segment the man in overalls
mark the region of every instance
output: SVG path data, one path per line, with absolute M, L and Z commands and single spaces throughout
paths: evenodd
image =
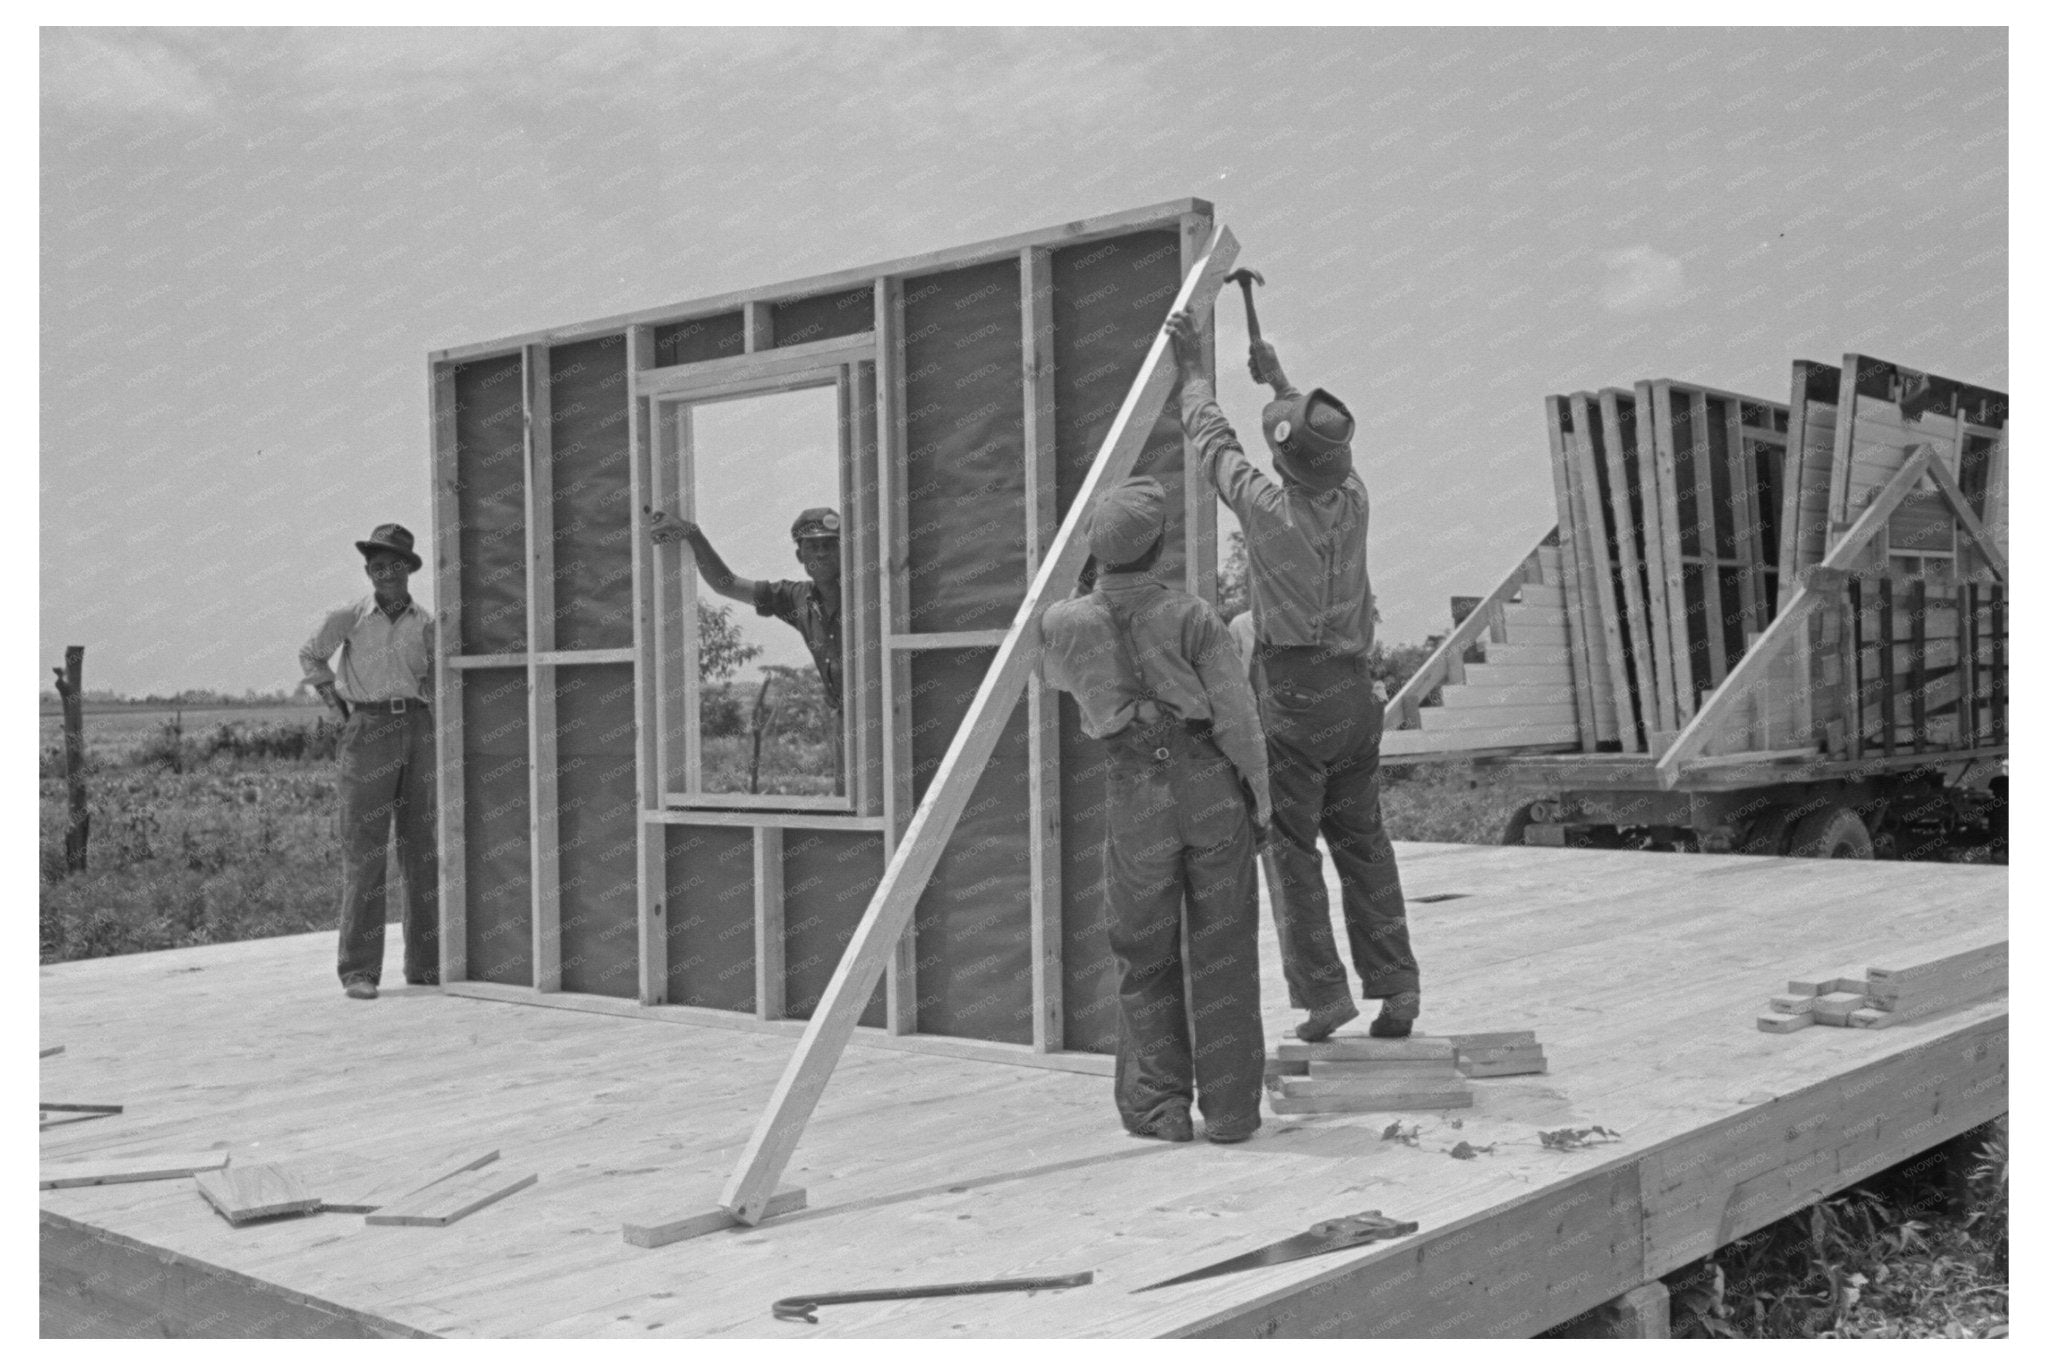
M 1320 388 L 1303 395 L 1289 383 L 1269 342 L 1253 344 L 1251 376 L 1275 389 L 1261 421 L 1279 480 L 1251 465 L 1202 372 L 1200 330 L 1189 314 L 1175 313 L 1167 321 L 1181 375 L 1182 423 L 1208 477 L 1244 528 L 1256 649 L 1252 668 L 1270 764 L 1280 884 L 1273 901 L 1291 1003 L 1310 1012 L 1295 1033 L 1308 1042 L 1322 1039 L 1359 1014 L 1334 940 L 1316 836 L 1327 840 L 1342 883 L 1344 921 L 1364 996 L 1384 1002 L 1369 1031 L 1376 1037 L 1406 1037 L 1420 1011 L 1419 973 L 1410 943 L 1399 873 L 1381 815 L 1379 747 L 1384 711 L 1369 671 L 1375 615 L 1366 561 L 1369 500 L 1350 458 L 1353 421 L 1346 407 Z
M 1156 479 L 1137 478 L 1100 497 L 1086 527 L 1099 570 L 1092 593 L 1050 606 L 1042 618 L 1042 673 L 1048 685 L 1074 694 L 1086 733 L 1105 742 L 1110 755 L 1106 873 L 1111 942 L 1120 970 L 1115 1097 L 1126 1130 L 1174 1142 L 1192 1140 L 1191 1104 L 1199 1107 L 1209 1141 L 1234 1144 L 1259 1128 L 1264 1049 L 1259 999 L 1255 849 L 1270 816 L 1265 751 L 1253 699 L 1226 628 L 1210 605 L 1151 576 L 1162 548 L 1168 496 Z

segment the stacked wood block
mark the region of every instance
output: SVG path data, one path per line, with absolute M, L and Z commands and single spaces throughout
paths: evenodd
M 1456 1065 L 1459 1072 L 1470 1079 L 1547 1073 L 1547 1059 L 1532 1030 L 1448 1035 L 1444 1040 L 1451 1042 L 1456 1050 Z
M 1945 945 L 1939 951 L 1907 965 L 1871 968 L 1865 973 L 1846 972 L 1791 980 L 1785 993 L 1771 998 L 1768 1010 L 1756 1017 L 1759 1030 L 1783 1034 L 1819 1024 L 1839 1027 L 1882 1028 L 1919 1019 L 2005 992 L 2008 987 L 2008 941 L 1962 946 Z
M 1269 1105 L 1275 1114 L 1352 1113 L 1444 1109 L 1470 1106 L 1471 1090 L 1457 1069 L 1458 1047 L 1448 1039 L 1377 1040 L 1363 1034 L 1339 1035 L 1322 1043 L 1282 1043 L 1268 1065 Z

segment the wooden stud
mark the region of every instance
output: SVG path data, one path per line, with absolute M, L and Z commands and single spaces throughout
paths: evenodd
M 461 674 L 451 663 L 462 649 L 461 517 L 457 491 L 461 481 L 457 437 L 454 365 L 430 365 L 433 516 L 435 524 L 435 571 L 434 714 L 436 725 L 436 775 L 440 977 L 445 982 L 466 980 L 466 822 Z
M 785 961 L 784 830 L 777 826 L 757 826 L 754 831 L 753 862 L 754 920 L 755 1016 L 765 1020 L 785 1018 Z
M 664 560 L 673 558 L 651 542 L 650 521 L 657 499 L 649 400 L 635 396 L 628 400 L 631 566 L 634 607 L 634 702 L 636 722 L 635 787 L 639 815 L 636 871 L 637 997 L 643 1006 L 667 1002 L 666 857 L 666 829 L 645 819 L 648 812 L 661 809 L 665 794 L 660 737 L 666 710 L 659 659 L 661 607 L 664 599 Z M 628 373 L 637 373 L 654 359 L 651 328 L 633 327 L 626 334 Z
M 881 545 L 886 547 L 881 577 L 880 614 L 885 642 L 909 633 L 908 571 L 909 561 L 907 419 L 902 280 L 885 276 L 876 280 L 875 310 L 879 451 L 877 463 Z M 891 646 L 881 652 L 881 694 L 883 779 L 882 806 L 885 819 L 885 856 L 893 857 L 915 808 L 910 700 L 911 665 Z M 917 1027 L 917 972 L 914 923 L 909 923 L 895 944 L 884 984 L 887 1030 L 898 1037 L 914 1033 Z
M 1184 524 L 1186 555 L 1185 590 L 1214 604 L 1217 594 L 1217 495 L 1212 481 L 1202 475 L 1198 448 L 1183 431 L 1182 459 Z M 1185 277 L 1206 251 L 1215 228 L 1207 213 L 1188 213 L 1180 219 L 1180 267 Z M 1213 327 L 1203 333 L 1203 371 L 1214 383 L 1215 369 L 1215 336 Z
M 1929 742 L 1927 706 L 1928 673 L 1927 666 L 1927 581 L 1921 578 L 1910 580 L 1908 587 L 1908 608 L 1911 624 L 1910 668 L 1908 680 L 1913 752 L 1924 752 Z
M 1667 599 L 1666 534 L 1663 493 L 1653 431 L 1653 403 L 1647 384 L 1638 384 L 1634 391 L 1615 394 L 1617 412 L 1616 441 L 1624 429 L 1631 433 L 1632 441 L 1623 447 L 1624 455 L 1636 471 L 1642 509 L 1639 537 L 1643 548 L 1643 570 L 1650 645 L 1655 660 L 1654 673 L 1659 730 L 1674 731 L 1684 724 L 1678 709 L 1671 610 Z M 1618 419 L 1624 416 L 1629 419 L 1624 427 Z
M 1545 397 L 1546 420 L 1552 460 L 1554 493 L 1560 512 L 1558 531 L 1567 611 L 1568 641 L 1583 750 L 1590 752 L 1619 733 L 1606 663 L 1604 635 L 1597 622 L 1598 608 L 1594 595 L 1594 565 L 1587 537 L 1581 527 L 1583 513 L 1571 451 L 1570 418 L 1566 399 L 1558 395 Z
M 1681 729 L 1690 722 L 1698 707 L 1698 692 L 1693 674 L 1690 645 L 1692 625 L 1684 584 L 1679 493 L 1676 466 L 1672 387 L 1668 380 L 1638 386 L 1638 419 L 1641 424 L 1645 410 L 1650 414 L 1650 458 L 1655 467 L 1665 579 L 1664 589 L 1674 705 L 1673 720 Z
M 1599 454 L 1608 473 L 1609 505 L 1615 524 L 1615 563 L 1622 587 L 1621 602 L 1627 627 L 1628 655 L 1634 669 L 1638 714 L 1645 731 L 1672 729 L 1673 723 L 1662 710 L 1656 674 L 1660 671 L 1645 593 L 1643 558 L 1638 551 L 1639 531 L 1628 493 L 1628 463 L 1621 439 L 1620 409 L 1615 390 L 1605 390 L 1592 400 L 1597 403 L 1598 421 L 1588 420 L 1585 434 L 1598 437 Z M 1594 403 L 1587 403 L 1590 420 Z M 1574 396 L 1575 406 L 1584 396 Z
M 907 925 L 1039 656 L 1038 620 L 1062 587 L 1075 581 L 1087 551 L 1079 529 L 1100 489 L 1118 484 L 1132 469 L 1172 390 L 1175 378 L 1163 329 L 1157 333 L 1092 466 L 1017 613 L 1008 639 L 997 653 L 856 930 L 719 1202 L 745 1222 L 757 1224 L 872 990 Z M 1210 252 L 1182 284 L 1172 307 L 1207 314 L 1238 249 L 1228 228 L 1220 229 Z
M 1726 604 L 1722 601 L 1719 578 L 1720 564 L 1717 509 L 1712 480 L 1713 456 L 1708 395 L 1695 389 L 1688 396 L 1689 428 L 1695 495 L 1693 506 L 1700 557 L 1703 615 L 1710 672 L 1707 685 L 1718 688 L 1728 674 L 1732 662 L 1727 658 L 1725 642 Z
M 1643 749 L 1640 721 L 1630 692 L 1624 642 L 1621 631 L 1623 605 L 1614 594 L 1614 551 L 1610 545 L 1589 432 L 1590 417 L 1584 394 L 1575 394 L 1569 399 L 1573 430 L 1565 446 L 1578 496 L 1579 531 L 1587 547 L 1592 566 L 1593 590 L 1587 597 L 1602 642 L 1608 687 L 1613 700 L 1617 739 L 1623 752 L 1639 752 Z
M 742 305 L 743 319 L 743 350 L 749 354 L 768 350 L 774 347 L 772 307 L 772 301 L 760 299 L 751 299 Z
M 854 559 L 854 596 L 850 635 L 853 655 L 847 706 L 855 734 L 856 810 L 863 816 L 877 816 L 881 813 L 883 782 L 880 641 L 882 637 L 879 586 L 885 576 L 881 559 L 877 479 L 879 454 L 876 368 L 872 360 L 851 366 L 854 404 L 854 475 L 848 511 Z
M 1989 588 L 1989 623 L 1992 653 L 1990 710 L 1991 716 L 1990 744 L 2001 745 L 2008 743 L 2007 706 L 2009 687 L 2006 653 L 2007 643 L 2005 589 L 2002 583 Z
M 1880 682 L 1879 705 L 1883 751 L 1887 758 L 1893 756 L 1897 723 L 1897 682 L 1895 666 L 1896 637 L 1893 615 L 1893 580 L 1887 576 L 1879 579 L 1877 586 L 1878 610 L 1878 666 Z
M 703 793 L 703 751 L 701 721 L 701 661 L 698 622 L 700 579 L 693 556 L 679 542 L 675 547 L 678 589 L 672 633 L 665 643 L 668 694 L 680 702 L 670 722 L 681 740 L 679 755 L 671 738 L 671 756 L 663 766 L 681 780 L 671 788 L 695 796 Z M 657 404 L 657 428 L 668 436 L 669 459 L 656 458 L 665 468 L 656 477 L 672 481 L 667 488 L 676 511 L 671 515 L 695 520 L 695 451 L 692 409 L 684 402 Z
M 1794 1014 L 1767 1012 L 1756 1016 L 1756 1026 L 1761 1031 L 1773 1033 L 1788 1033 L 1810 1027 L 1817 1023 L 1811 1011 Z
M 1064 1051 L 1063 966 L 1063 895 L 1061 846 L 1060 711 L 1058 698 L 1035 672 L 1027 683 L 1027 740 L 1032 978 L 1032 1046 L 1039 1052 Z M 1045 546 L 1058 528 L 1051 259 L 1045 249 L 1030 249 L 1020 254 L 1024 403 L 1025 546 L 1027 576 L 1035 579 Z M 1186 481 L 1192 503 L 1196 479 L 1191 471 Z M 1190 577 L 1195 572 L 1190 538 Z
M 1731 519 L 1737 558 L 1740 562 L 1737 591 L 1741 606 L 1744 633 L 1762 633 L 1771 614 L 1769 604 L 1762 599 L 1762 558 L 1760 546 L 1761 531 L 1756 514 L 1756 478 L 1755 453 L 1744 431 L 1741 401 L 1724 402 L 1725 438 L 1728 443 L 1727 468 L 1731 493 L 1727 511 Z
M 561 965 L 557 739 L 554 666 L 537 663 L 530 655 L 554 649 L 555 637 L 551 416 L 549 348 L 543 344 L 524 347 L 526 492 L 525 507 L 527 585 L 527 670 L 529 749 L 529 816 L 532 911 L 532 971 L 535 990 L 554 991 L 561 989 Z
M 1976 748 L 1979 729 L 1978 702 L 1978 626 L 1976 610 L 1976 584 L 1969 582 L 1955 584 L 1959 627 L 1958 654 L 1958 740 L 1961 748 Z

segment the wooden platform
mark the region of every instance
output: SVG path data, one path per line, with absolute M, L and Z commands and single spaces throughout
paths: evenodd
M 1245 1146 L 1165 1145 L 1122 1135 L 1102 1077 L 865 1047 L 849 1049 L 788 1172 L 810 1207 L 767 1224 L 646 1251 L 625 1244 L 620 1227 L 710 1207 L 791 1052 L 791 1038 L 392 989 L 374 1004 L 345 1000 L 332 975 L 333 935 L 321 934 L 44 967 L 40 1040 L 67 1050 L 41 1063 L 46 1095 L 120 1101 L 125 1114 L 44 1132 L 44 1160 L 226 1147 L 237 1161 L 291 1162 L 310 1177 L 353 1156 L 423 1161 L 470 1146 L 494 1147 L 540 1182 L 447 1228 L 377 1227 L 341 1213 L 230 1228 L 185 1181 L 47 1190 L 40 1195 L 44 1334 L 583 1336 L 1528 1335 L 1560 1322 L 1855 1180 L 2006 1110 L 2006 998 L 1890 1029 L 1759 1033 L 1756 1005 L 1798 973 L 1899 958 L 1969 927 L 2005 925 L 2006 869 L 1441 845 L 1398 846 L 1409 895 L 1457 894 L 1410 911 L 1426 989 L 1425 1032 L 1534 1028 L 1549 1054 L 1550 1074 L 1475 1081 L 1476 1104 L 1455 1116 L 1418 1114 L 1419 1146 L 1381 1140 L 1389 1115 L 1274 1118 Z M 1138 1296 L 1130 1290 L 1369 1207 L 1422 1227 L 1395 1243 Z M 1095 1284 L 1063 1292 L 823 1307 L 816 1327 L 772 1320 L 770 1301 L 797 1293 L 1085 1271 Z M 1622 1142 L 1574 1151 L 1546 1149 L 1538 1132 L 1595 1125 L 1620 1131 Z M 1264 950 L 1269 1038 L 1291 1023 L 1269 930 Z M 1493 1151 L 1465 1161 L 1447 1154 L 1461 1140 Z

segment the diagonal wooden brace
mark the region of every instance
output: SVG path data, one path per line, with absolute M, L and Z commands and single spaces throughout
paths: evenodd
M 1165 330 L 1159 331 L 1090 469 L 924 797 L 920 802 L 719 1202 L 743 1224 L 758 1224 L 859 1017 L 941 856 L 1041 653 L 1039 623 L 1044 610 L 1071 589 L 1088 554 L 1081 527 L 1099 491 L 1113 487 L 1130 474 L 1175 386 L 1176 375 Z M 1190 271 L 1171 307 L 1208 314 L 1239 247 L 1228 228 L 1218 228 L 1207 253 Z
M 1839 591 L 1847 570 L 1907 497 L 1939 462 L 1931 445 L 1917 445 L 1906 461 L 1829 551 L 1823 562 L 1804 571 L 1798 590 L 1778 612 L 1768 629 L 1756 640 L 1656 765 L 1660 787 L 1673 790 L 1683 768 L 1698 758 L 1724 719 L 1745 703 L 1747 690 L 1760 684 L 1780 651 L 1793 647 L 1807 629 L 1807 618 Z

